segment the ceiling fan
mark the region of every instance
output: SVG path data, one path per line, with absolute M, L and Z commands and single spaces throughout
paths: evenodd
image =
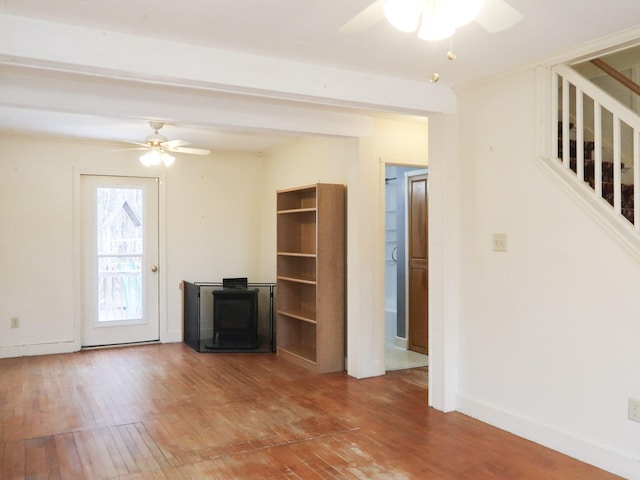
M 154 133 L 146 137 L 144 143 L 131 142 L 141 146 L 133 150 L 146 150 L 146 153 L 140 156 L 140 162 L 146 166 L 158 165 L 163 162 L 168 168 L 175 161 L 175 157 L 170 153 L 181 153 L 201 155 L 206 155 L 210 153 L 210 150 L 197 148 L 185 147 L 191 143 L 180 139 L 173 140 L 169 140 L 164 136 L 159 134 L 159 130 L 164 126 L 164 122 L 154 121 L 150 121 L 149 124 L 154 131 Z
M 494 33 L 508 29 L 522 19 L 523 15 L 504 0 L 376 0 L 340 27 L 339 31 L 343 33 L 356 33 L 373 27 L 386 17 L 397 28 L 407 32 L 416 31 L 422 17 L 422 23 L 419 34 L 420 38 L 428 40 L 435 40 L 451 36 L 456 29 L 450 27 L 438 38 L 429 38 L 428 33 L 423 36 L 422 32 L 427 30 L 436 31 L 441 31 L 441 25 L 435 25 L 430 21 L 434 20 L 439 21 L 439 12 L 448 9 L 456 14 L 460 13 L 462 7 L 468 7 L 479 11 L 473 20 L 490 33 Z M 389 8 L 399 5 L 413 11 L 413 19 L 406 28 L 400 28 L 390 19 Z

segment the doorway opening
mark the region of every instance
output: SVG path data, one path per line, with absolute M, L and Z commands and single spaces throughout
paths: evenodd
M 410 208 L 409 197 L 410 193 L 409 182 L 412 177 L 427 175 L 427 169 L 418 169 L 414 166 L 386 165 L 385 170 L 385 371 L 396 370 L 419 367 L 428 365 L 428 355 L 409 350 L 410 319 L 414 322 L 423 320 L 410 318 L 409 297 L 409 227 L 411 223 L 409 218 Z M 423 295 L 426 299 L 427 289 L 425 284 Z M 426 316 L 424 322 L 426 327 Z M 424 229 L 426 233 L 426 223 Z

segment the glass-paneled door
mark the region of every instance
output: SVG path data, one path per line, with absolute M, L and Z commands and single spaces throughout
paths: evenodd
M 108 345 L 159 340 L 158 289 L 158 182 L 157 178 L 81 175 L 82 212 L 82 245 L 83 299 L 82 346 Z

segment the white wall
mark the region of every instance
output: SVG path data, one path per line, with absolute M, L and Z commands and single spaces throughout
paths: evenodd
M 427 118 L 411 117 L 387 116 L 376 118 L 374 125 L 375 134 L 372 139 L 373 155 L 385 163 L 421 167 L 428 166 L 428 154 L 429 146 L 428 123 Z
M 73 185 L 72 164 L 81 162 L 90 150 L 82 144 L 70 152 L 65 144 L 0 137 L 0 266 L 0 357 L 6 346 L 74 341 L 73 302 Z M 20 317 L 20 329 L 10 329 L 10 317 Z
M 74 260 L 77 254 L 74 243 L 74 176 L 80 171 L 155 175 L 159 170 L 141 168 L 133 152 L 113 152 L 113 145 L 104 145 L 9 136 L 0 136 L 0 293 L 0 357 L 76 350 L 80 345 L 73 328 L 79 320 L 74 312 Z M 261 161 L 253 155 L 233 153 L 216 153 L 205 157 L 181 156 L 167 172 L 161 192 L 166 208 L 164 219 L 166 263 L 160 267 L 166 282 L 166 298 L 161 310 L 164 321 L 161 333 L 162 341 L 180 341 L 182 328 L 180 281 L 218 281 L 224 276 L 246 275 L 253 280 L 258 277 L 260 221 L 258 209 L 260 190 Z M 20 329 L 10 329 L 10 317 L 20 316 Z
M 262 154 L 263 170 L 260 180 L 261 200 L 259 205 L 261 229 L 260 235 L 261 255 L 260 275 L 263 282 L 275 282 L 276 262 L 276 190 L 318 183 L 347 183 L 346 170 L 351 154 L 349 146 L 355 140 L 341 137 L 307 137 L 295 141 Z
M 536 71 L 530 69 L 459 91 L 459 134 L 460 210 L 449 213 L 460 216 L 460 249 L 458 390 L 457 409 L 630 478 L 640 478 L 640 424 L 627 421 L 627 397 L 640 398 L 640 304 L 636 290 L 640 280 L 640 265 L 618 247 L 616 242 L 578 206 L 540 169 L 536 155 Z M 492 252 L 492 233 L 507 233 L 507 253 Z
M 182 155 L 166 172 L 166 226 L 168 335 L 166 341 L 182 341 L 182 309 L 180 283 L 184 280 L 194 282 L 219 282 L 226 277 L 247 277 L 250 282 L 262 282 L 259 266 L 261 257 L 260 240 L 260 218 L 262 161 L 253 154 L 226 152 L 214 152 L 206 157 Z

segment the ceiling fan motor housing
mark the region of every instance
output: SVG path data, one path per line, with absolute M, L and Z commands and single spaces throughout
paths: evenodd
M 157 146 L 165 142 L 167 142 L 167 138 L 157 133 L 155 133 L 146 137 L 146 138 L 145 142 L 152 145 Z
M 162 143 L 167 142 L 167 138 L 157 132 L 164 126 L 164 122 L 154 121 L 150 121 L 149 124 L 151 128 L 156 132 L 146 137 L 145 142 L 146 143 L 153 147 L 156 146 L 160 146 Z

